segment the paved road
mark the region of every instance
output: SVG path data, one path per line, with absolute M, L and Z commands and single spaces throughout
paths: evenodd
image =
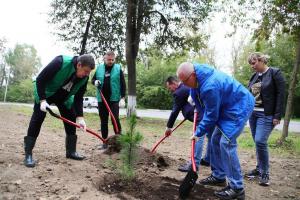
M 137 109 L 137 116 L 142 117 L 147 117 L 164 119 L 168 119 L 169 116 L 171 112 L 170 110 L 165 110 L 147 109 Z M 300 133 L 300 122 L 295 121 L 291 121 L 289 125 L 289 131 L 294 132 Z M 33 107 L 33 105 L 31 104 L 11 103 L 6 103 L 0 102 L 0 105 L 7 105 L 26 106 Z M 92 108 L 90 109 L 86 108 L 85 110 L 84 108 L 84 112 L 91 113 L 96 113 L 98 112 L 96 108 Z M 280 124 L 275 127 L 275 129 L 280 130 L 282 130 L 283 124 L 283 119 Z M 126 115 L 126 109 L 120 109 L 120 115 Z M 182 118 L 184 117 L 180 114 L 178 118 L 180 120 L 184 119 Z M 54 107 L 53 107 L 54 109 L 56 108 Z M 247 126 L 249 126 L 248 123 Z

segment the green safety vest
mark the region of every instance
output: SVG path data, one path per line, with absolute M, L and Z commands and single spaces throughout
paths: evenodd
M 55 75 L 46 85 L 45 91 L 46 97 L 47 98 L 55 94 L 62 86 L 65 81 L 68 80 L 75 71 L 75 69 L 72 61 L 73 57 L 65 56 L 63 56 L 63 63 L 61 68 Z M 86 77 L 79 81 L 74 85 L 73 86 L 65 101 L 64 100 L 64 104 L 69 110 L 72 106 L 74 101 L 74 96 L 83 85 L 88 81 L 88 77 Z M 41 102 L 37 92 L 37 88 L 36 81 L 34 81 L 34 94 L 35 102 L 37 103 Z
M 114 64 L 112 67 L 110 75 L 110 80 L 111 92 L 110 101 L 118 101 L 121 99 L 120 88 L 120 80 L 121 66 L 118 64 Z M 101 88 L 102 90 L 104 80 L 105 70 L 105 65 L 103 64 L 99 64 L 97 67 L 95 74 L 97 80 L 100 80 L 101 84 Z M 98 89 L 97 88 L 96 94 L 98 101 L 98 102 L 102 102 L 101 96 Z

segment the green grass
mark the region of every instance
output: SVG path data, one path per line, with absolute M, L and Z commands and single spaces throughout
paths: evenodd
M 281 137 L 281 132 L 276 130 L 273 130 L 269 138 L 268 142 L 270 151 L 273 153 L 281 154 L 285 154 L 300 155 L 300 134 L 294 133 L 289 133 L 289 135 L 287 139 L 282 145 L 278 145 L 278 141 Z M 244 149 L 251 149 L 255 148 L 255 145 L 251 135 L 250 130 L 249 128 L 245 128 L 244 132 L 238 139 L 239 148 Z
M 300 134 L 294 133 L 289 133 L 289 136 L 282 146 L 278 146 L 277 142 L 281 135 L 281 131 L 274 130 L 270 136 L 268 143 L 270 148 L 270 152 L 283 155 L 296 155 L 300 156 Z M 141 133 L 147 135 L 142 143 L 152 145 L 157 139 L 163 135 L 166 126 L 167 120 L 158 119 L 150 118 L 137 118 L 137 124 L 136 129 Z M 238 141 L 239 149 L 246 150 L 253 150 L 255 147 L 249 128 L 245 128 L 244 133 L 239 136 Z M 100 121 L 99 117 L 97 113 L 85 113 L 84 115 L 87 126 L 93 130 L 97 131 L 100 127 Z M 54 131 L 58 131 L 63 130 L 63 126 L 62 121 L 53 117 L 48 114 L 44 123 L 46 127 Z M 187 121 L 173 134 L 177 137 L 181 137 L 185 139 L 189 139 L 191 133 L 192 127 L 192 123 Z M 29 121 L 32 113 L 32 108 L 28 107 L 14 106 L 9 107 L 5 107 L 1 106 L 0 109 L 9 112 L 13 111 L 14 112 L 23 114 L 27 116 Z M 121 116 L 121 122 L 123 131 L 127 130 L 127 125 L 125 116 Z M 109 129 L 112 130 L 112 126 L 109 122 Z M 178 121 L 174 124 L 176 125 L 181 121 Z M 57 113 L 58 113 L 58 110 L 53 110 Z
M 292 118 L 291 120 L 293 121 L 300 122 L 300 118 Z

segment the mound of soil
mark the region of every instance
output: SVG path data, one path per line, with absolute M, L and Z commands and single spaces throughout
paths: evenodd
M 94 181 L 96 188 L 102 192 L 109 194 L 117 194 L 117 197 L 121 199 L 127 199 L 129 198 L 158 200 L 163 199 L 179 199 L 179 194 L 178 189 L 183 180 L 168 177 L 160 175 L 159 171 L 167 170 L 169 166 L 175 164 L 177 161 L 172 159 L 167 156 L 163 156 L 159 154 L 151 154 L 149 149 L 146 149 L 142 147 L 139 147 L 138 152 L 138 156 L 140 159 L 136 164 L 136 177 L 132 180 L 123 180 L 114 170 L 104 176 Z M 197 184 L 193 189 L 190 194 L 189 199 L 217 199 L 213 194 L 213 189 L 206 188 Z M 111 156 L 112 151 L 111 149 L 108 150 Z

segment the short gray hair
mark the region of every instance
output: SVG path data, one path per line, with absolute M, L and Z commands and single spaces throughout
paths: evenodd
M 270 59 L 270 56 L 264 54 L 260 52 L 253 52 L 255 53 L 251 53 L 248 57 L 248 63 L 251 64 L 253 60 L 261 61 L 265 64 L 267 64 L 269 59 Z
M 95 61 L 93 57 L 94 56 L 92 56 L 89 54 L 85 54 L 80 56 L 79 56 L 77 60 L 77 62 L 82 64 L 83 66 L 87 66 L 91 68 L 93 70 L 95 67 Z

